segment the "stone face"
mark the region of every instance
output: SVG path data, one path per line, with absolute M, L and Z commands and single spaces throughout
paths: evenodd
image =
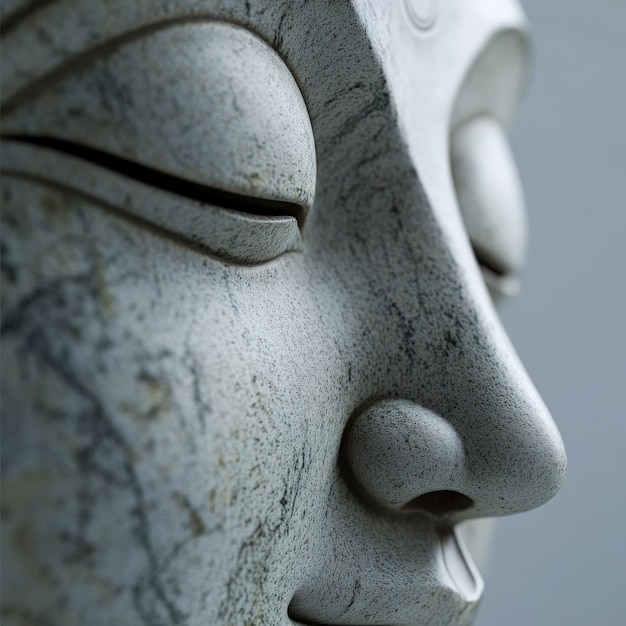
M 479 562 L 485 524 L 479 518 L 528 510 L 550 499 L 562 482 L 566 462 L 559 434 L 500 326 L 471 234 L 487 222 L 494 256 L 508 252 L 517 227 L 498 214 L 485 165 L 466 128 L 479 115 L 501 130 L 510 117 L 525 72 L 524 19 L 510 2 L 437 2 L 436 23 L 422 34 L 408 18 L 406 2 L 79 2 L 60 0 L 20 13 L 20 2 L 9 3 L 3 45 L 2 264 L 2 619 L 9 624 L 100 625 L 123 624 L 470 624 L 479 600 L 483 582 L 458 532 L 464 533 Z M 456 189 L 450 163 L 450 138 L 462 133 L 463 189 Z M 521 250 L 512 264 L 504 257 L 490 287 L 497 297 L 514 277 Z M 472 198 L 472 218 L 460 212 L 456 195 Z M 490 87 L 488 69 L 507 80 Z

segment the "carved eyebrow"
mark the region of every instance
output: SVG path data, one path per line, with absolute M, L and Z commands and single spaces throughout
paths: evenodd
M 285 201 L 273 200 L 235 193 L 188 180 L 141 164 L 135 161 L 106 152 L 89 146 L 49 136 L 21 134 L 4 134 L 1 139 L 25 143 L 46 148 L 85 160 L 114 172 L 161 190 L 203 203 L 219 206 L 223 208 L 260 216 L 291 216 L 297 220 L 299 228 L 303 226 L 305 215 L 305 208 L 297 204 Z

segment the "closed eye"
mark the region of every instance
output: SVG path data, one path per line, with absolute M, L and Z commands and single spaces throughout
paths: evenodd
M 499 122 L 488 116 L 479 116 L 460 126 L 451 134 L 451 167 L 459 207 L 474 254 L 494 301 L 516 294 L 519 290 L 518 273 L 524 260 L 526 232 L 524 201 L 514 162 L 509 149 L 507 140 Z
M 515 295 L 519 288 L 518 275 L 524 262 L 526 249 L 526 217 L 523 193 L 505 132 L 516 109 L 529 67 L 529 46 L 525 32 L 516 28 L 507 28 L 495 33 L 473 59 L 460 86 L 451 116 L 450 153 L 451 171 L 460 212 L 477 262 L 494 301 L 498 303 L 505 296 Z
M 49 136 L 8 134 L 1 136 L 3 140 L 15 141 L 42 147 L 79 158 L 158 189 L 200 202 L 254 215 L 271 216 L 290 216 L 296 219 L 301 228 L 305 214 L 304 207 L 289 202 L 265 199 L 234 193 L 195 182 L 151 168 L 131 160 L 85 145 Z
M 317 174 L 314 137 L 307 108 L 294 76 L 276 52 L 255 34 L 236 24 L 202 18 L 186 22 L 166 22 L 149 30 L 123 34 L 54 70 L 23 91 L 4 114 L 2 134 L 9 149 L 1 158 L 6 171 L 51 182 L 103 201 L 132 218 L 170 232 L 229 261 L 245 264 L 263 263 L 301 247 L 301 233 L 314 199 Z

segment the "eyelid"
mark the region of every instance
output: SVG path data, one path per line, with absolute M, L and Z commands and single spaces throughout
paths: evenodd
M 517 276 L 524 262 L 526 246 L 526 216 L 523 194 L 504 129 L 508 126 L 516 109 L 528 77 L 530 64 L 530 42 L 524 27 L 513 27 L 495 32 L 471 62 L 459 87 L 450 118 L 450 153 L 451 169 L 459 208 L 476 258 L 492 297 L 496 300 L 516 294 L 520 288 Z
M 91 147 L 197 183 L 247 196 L 290 202 L 308 207 L 312 206 L 316 179 L 315 146 L 309 116 L 300 91 L 290 71 L 274 50 L 250 31 L 233 24 L 216 21 L 200 21 L 178 24 L 166 24 L 161 28 L 100 50 L 73 73 L 59 79 L 6 116 L 3 121 L 3 134 L 23 134 L 52 137 Z
M 64 74 L 10 112 L 3 120 L 3 135 L 73 156 L 159 188 L 233 212 L 241 211 L 246 223 L 263 225 L 257 233 L 264 258 L 274 258 L 293 247 L 295 233 L 271 241 L 276 225 L 266 228 L 267 216 L 294 222 L 296 231 L 301 228 L 313 204 L 317 174 L 315 147 L 309 114 L 294 77 L 275 51 L 256 35 L 236 24 L 200 19 L 196 22 L 168 23 L 100 48 L 71 74 Z M 178 234 L 194 240 L 198 233 L 180 231 L 185 219 L 177 216 L 172 227 Z M 258 256 L 245 253 L 240 262 L 259 262 Z M 141 219 L 155 222 L 143 208 Z M 205 215 L 205 219 L 217 219 L 212 212 Z M 158 225 L 167 229 L 161 214 Z
M 518 289 L 517 276 L 524 262 L 526 243 L 526 215 L 523 194 L 517 171 L 506 136 L 499 122 L 491 117 L 480 116 L 463 124 L 452 133 L 450 148 L 451 167 L 459 208 L 476 257 L 491 291 L 503 296 L 514 295 Z

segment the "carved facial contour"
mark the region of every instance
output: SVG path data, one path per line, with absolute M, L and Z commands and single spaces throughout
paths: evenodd
M 4 542 L 12 567 L 3 571 L 7 615 L 45 615 L 62 624 L 469 624 L 479 601 L 483 582 L 455 530 L 458 522 L 528 510 L 550 499 L 563 481 L 565 459 L 560 436 L 499 325 L 484 279 L 496 299 L 513 290 L 524 247 L 522 200 L 502 130 L 513 113 L 526 65 L 523 17 L 512 1 L 441 2 L 427 21 L 419 19 L 420 2 L 111 2 L 103 3 L 50 2 L 14 23 L 6 33 L 3 84 L 3 166 L 4 248 L 3 376 Z

